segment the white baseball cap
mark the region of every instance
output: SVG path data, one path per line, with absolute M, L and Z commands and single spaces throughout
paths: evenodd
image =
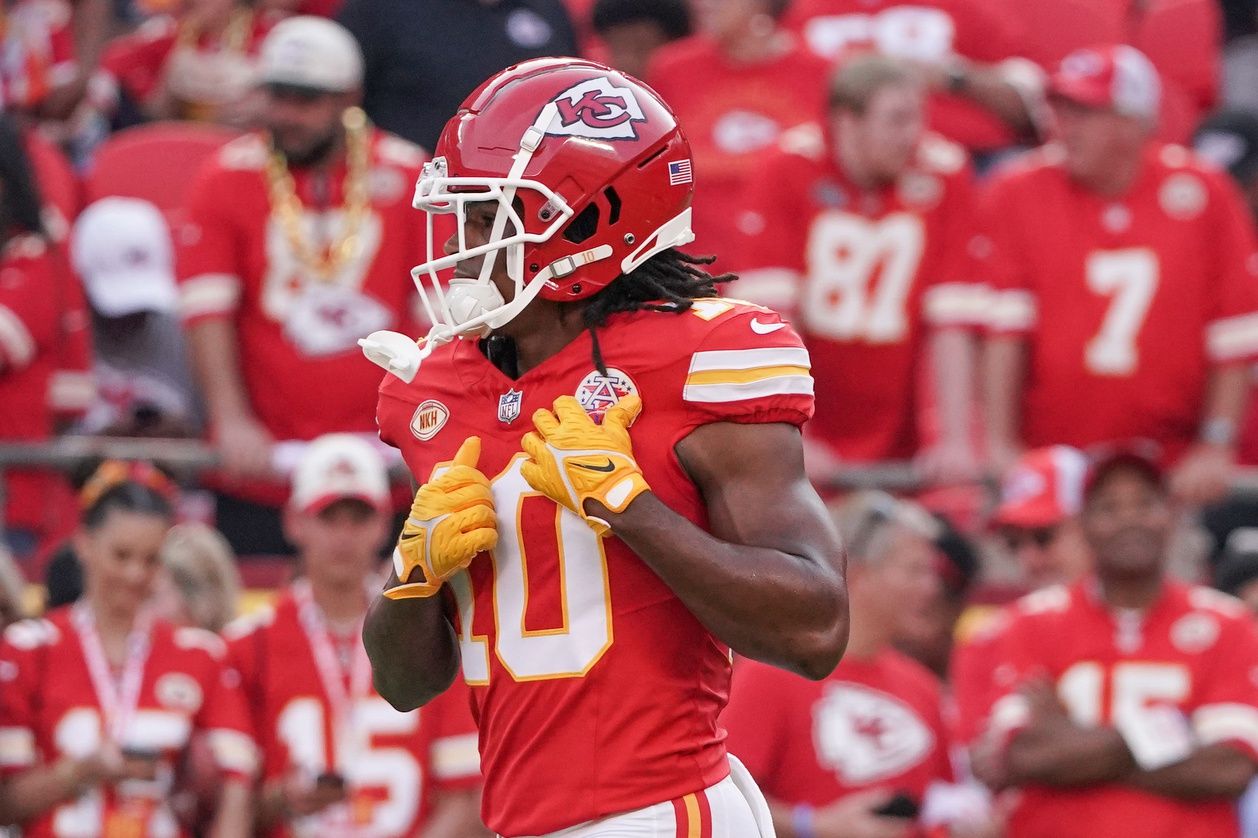
M 301 511 L 315 514 L 335 502 L 344 499 L 356 499 L 382 510 L 389 508 L 390 494 L 386 466 L 382 455 L 366 440 L 352 434 L 330 434 L 318 438 L 309 444 L 293 474 L 290 505 Z
M 161 210 L 146 200 L 122 197 L 108 197 L 96 201 L 79 216 L 74 225 L 70 247 L 73 266 L 82 279 L 87 296 L 93 308 L 104 317 L 118 317 L 145 311 L 168 312 L 175 310 L 177 300 L 173 250 L 169 226 Z
M 363 78 L 363 57 L 357 42 L 352 34 L 341 25 L 325 18 L 313 16 L 294 16 L 279 22 L 265 38 L 261 46 L 259 66 L 259 79 L 262 84 L 284 85 L 328 92 L 346 92 L 360 88 Z

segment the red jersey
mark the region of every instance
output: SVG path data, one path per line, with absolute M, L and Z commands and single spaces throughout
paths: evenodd
M 88 757 L 110 740 L 123 749 L 155 755 L 155 780 L 95 788 L 24 825 L 24 834 L 36 838 L 64 838 L 99 834 L 109 826 L 156 838 L 188 836 L 167 804 L 175 779 L 193 736 L 203 733 L 220 770 L 241 780 L 250 780 L 256 767 L 256 752 L 248 733 L 247 713 L 238 688 L 239 676 L 224 663 L 225 646 L 220 638 L 210 632 L 155 622 L 147 632 L 137 629 L 128 645 L 128 661 L 115 685 L 97 638 L 89 611 L 79 605 L 51 612 L 45 619 L 21 621 L 7 627 L 0 649 L 0 770 L 10 775 L 69 756 Z
M 1210 366 L 1248 361 L 1258 354 L 1258 259 L 1247 209 L 1226 175 L 1203 167 L 1181 146 L 1150 146 L 1135 184 L 1119 199 L 1106 199 L 1075 184 L 1062 166 L 1058 151 L 1051 145 L 995 178 L 986 197 L 985 228 L 991 241 L 983 256 L 985 277 L 996 288 L 989 325 L 994 333 L 1025 335 L 1029 351 L 1021 411 L 1022 441 L 1030 448 L 1062 443 L 1078 447 L 1137 438 L 1155 439 L 1172 459 L 1196 439 Z
M 729 732 L 728 749 L 745 763 L 766 795 L 786 803 L 823 807 L 855 792 L 878 788 L 903 792 L 920 805 L 933 782 L 952 782 L 948 740 L 941 714 L 942 694 L 939 679 L 919 664 L 896 650 L 886 649 L 867 659 L 844 658 L 832 674 L 819 683 L 752 661 L 740 661 L 735 675 L 731 701 L 721 720 Z
M 190 189 L 187 223 L 176 233 L 182 314 L 188 322 L 210 317 L 232 318 L 238 331 L 242 376 L 253 412 L 276 440 L 310 440 L 328 432 L 374 432 L 372 409 L 379 370 L 363 358 L 355 340 L 381 328 L 417 333 L 414 306 L 416 293 L 408 272 L 425 254 L 423 219 L 411 208 L 411 191 L 425 156 L 417 146 L 378 130 L 372 138 L 372 169 L 369 176 L 370 207 L 359 225 L 359 249 L 325 282 L 297 258 L 284 221 L 273 212 L 264 171 L 269 146 L 261 134 L 250 135 L 227 144 L 205 166 Z M 292 171 L 296 193 L 305 208 L 302 219 L 302 234 L 320 244 L 338 238 L 346 222 L 343 189 L 347 166 L 342 159 L 324 179 L 304 168 Z M 276 505 L 288 494 L 285 486 L 264 486 L 247 489 L 253 499 Z M 311 386 L 335 382 L 335 386 L 322 387 L 316 404 L 311 401 Z M 321 204 L 335 209 L 319 211 L 319 194 L 328 191 Z
M 386 838 L 418 835 L 431 807 L 431 793 L 445 789 L 476 787 L 480 780 L 475 727 L 468 708 L 467 687 L 456 688 L 421 710 L 400 714 L 376 693 L 371 683 L 370 665 L 361 641 L 361 625 L 342 638 L 328 629 L 305 581 L 297 583 L 259 616 L 242 619 L 228 628 L 229 658 L 240 673 L 262 755 L 262 776 L 271 781 L 299 771 L 312 780 L 329 771 L 346 778 L 349 802 L 293 823 L 291 829 L 273 829 L 272 836 L 337 835 L 358 838 Z
M 22 235 L 9 241 L 0 255 L 0 439 L 7 441 L 42 441 L 52 438 L 59 399 L 68 402 L 67 378 L 56 384 L 71 360 L 82 360 L 74 350 L 82 350 L 89 341 L 83 294 L 76 281 L 57 265 L 47 244 L 36 236 Z M 15 470 L 8 473 L 7 524 L 42 532 L 51 532 L 58 523 L 49 519 L 50 514 L 62 511 L 50 503 L 50 491 L 62 481 L 48 472 Z
M 819 56 L 834 62 L 857 51 L 874 50 L 892 57 L 930 64 L 943 63 L 955 54 L 982 63 L 1000 62 L 1017 54 L 1017 28 L 1004 6 L 987 0 L 915 0 L 909 4 L 901 0 L 795 0 L 786 16 L 788 25 L 800 32 L 806 44 Z M 990 111 L 969 100 L 955 95 L 937 94 L 930 98 L 930 123 L 933 129 L 971 150 L 983 151 L 1000 149 L 1014 144 L 1015 138 L 1010 128 Z
M 796 319 L 812 357 L 814 377 L 822 384 L 817 393 L 818 420 L 808 430 L 843 460 L 868 461 L 911 458 L 919 444 L 918 374 L 925 326 L 972 325 L 980 315 L 967 252 L 974 226 L 971 175 L 964 152 L 956 145 L 932 136 L 924 141 L 915 164 L 896 184 L 874 192 L 860 190 L 843 175 L 819 129 L 790 132 L 777 155 L 760 163 L 761 174 L 748 188 L 745 211 L 739 221 L 746 249 L 739 265 L 748 284 L 747 295 L 797 311 Z
M 75 48 L 72 23 L 73 5 L 67 0 L 19 0 L 6 9 L 3 34 L 4 48 L 0 56 L 0 102 L 6 110 L 34 110 L 53 89 L 73 82 L 79 70 Z
M 948 670 L 953 712 L 952 733 L 958 743 L 967 746 L 973 743 L 985 728 L 992 705 L 998 696 L 995 677 L 998 666 L 996 656 L 1002 636 L 1014 611 L 1009 608 L 999 608 L 977 619 L 983 622 L 966 637 L 957 641 L 953 648 Z
M 1094 579 L 1067 588 L 1059 586 L 1032 594 L 1017 603 L 1015 617 L 1004 632 L 998 654 L 1003 689 L 1010 692 L 1023 678 L 1048 676 L 1076 724 L 1125 726 L 1171 712 L 1184 720 L 1202 746 L 1227 741 L 1258 761 L 1258 692 L 1251 678 L 1258 660 L 1258 640 L 1251 615 L 1240 602 L 1211 589 L 1166 582 L 1159 600 L 1143 615 L 1114 613 L 1101 599 Z M 1072 824 L 1072 835 L 1082 838 L 1137 835 L 1153 838 L 1224 838 L 1238 835 L 1235 803 L 1225 799 L 1172 799 L 1113 783 L 1071 789 L 1026 786 L 1021 790 L 1008 832 L 1021 838 L 1059 838 L 1062 824 Z M 1166 730 L 1159 717 L 1153 727 Z
M 184 31 L 186 25 L 174 17 L 166 15 L 148 19 L 135 31 L 111 42 L 101 58 L 102 75 L 110 85 L 125 92 L 137 106 L 145 104 L 163 84 L 173 85 L 169 92 L 179 103 L 178 118 L 192 120 L 212 120 L 221 106 L 245 95 L 255 83 L 255 57 L 263 39 L 275 22 L 273 16 L 250 13 L 248 20 L 238 18 L 221 37 L 189 36 Z M 181 62 L 176 78 L 166 81 L 175 61 Z M 241 27 L 241 32 L 231 31 L 233 27 Z
M 707 631 L 655 573 L 614 536 L 601 539 L 580 518 L 532 490 L 520 474 L 520 437 L 532 427 L 528 417 L 562 395 L 574 395 L 596 416 L 629 392 L 639 392 L 646 408 L 631 430 L 637 460 L 659 500 L 700 527 L 707 521 L 703 499 L 674 454 L 674 446 L 697 427 L 712 422 L 803 424 L 813 411 L 807 352 L 791 329 L 769 310 L 731 300 L 703 299 L 681 314 L 648 311 L 615 315 L 597 332 L 606 374 L 595 370 L 588 330 L 543 363 L 513 381 L 485 358 L 476 340 L 458 340 L 437 349 L 411 386 L 389 375 L 380 387 L 379 420 L 382 439 L 400 448 L 415 479 L 425 481 L 472 434 L 482 437 L 481 469 L 491 480 L 498 517 L 499 549 L 476 560 L 449 584 L 458 601 L 463 672 L 472 689 L 485 781 L 483 812 L 486 825 L 505 836 L 539 835 L 609 815 L 679 798 L 723 780 L 729 770 L 717 717 L 726 700 L 730 673 L 729 649 Z
M 648 82 L 675 111 L 690 141 L 696 176 L 696 196 L 692 210 L 697 252 L 717 255 L 723 264 L 734 257 L 741 236 L 735 222 L 744 204 L 744 186 L 763 167 L 764 154 L 774 148 L 784 130 L 823 117 L 829 64 L 797 44 L 769 61 L 748 64 L 729 60 L 713 40 L 697 35 L 662 47 L 651 64 Z

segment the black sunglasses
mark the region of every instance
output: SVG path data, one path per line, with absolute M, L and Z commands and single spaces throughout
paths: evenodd
M 1026 528 L 1008 528 L 1003 530 L 1001 535 L 1006 544 L 1011 551 L 1016 551 L 1028 542 L 1032 543 L 1040 549 L 1046 549 L 1055 539 L 1058 532 L 1058 526 Z

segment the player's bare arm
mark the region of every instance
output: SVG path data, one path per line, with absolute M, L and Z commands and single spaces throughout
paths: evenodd
M 370 606 L 365 619 L 363 637 L 366 650 L 371 661 L 374 686 L 377 692 L 399 711 L 405 712 L 422 706 L 450 687 L 458 673 L 459 657 L 457 641 L 451 618 L 452 609 L 443 595 L 434 597 L 394 600 L 378 596 Z M 387 585 L 388 589 L 397 587 L 399 582 L 394 572 Z
M 595 501 L 586 502 L 593 515 L 606 518 L 615 533 L 664 580 L 708 630 L 740 654 L 817 679 L 827 676 L 838 662 L 847 643 L 848 615 L 844 584 L 845 556 L 820 502 L 804 474 L 801 438 L 798 429 L 785 424 L 749 425 L 718 423 L 699 427 L 677 445 L 677 455 L 705 498 L 712 534 L 705 532 L 668 508 L 653 493 L 644 494 L 617 516 Z
M 1244 793 L 1258 768 L 1250 757 L 1234 746 L 1224 743 L 1218 743 L 1200 747 L 1185 759 L 1175 764 L 1151 771 L 1137 770 L 1124 782 L 1142 790 L 1169 797 L 1192 799 L 1218 797 L 1238 798 Z

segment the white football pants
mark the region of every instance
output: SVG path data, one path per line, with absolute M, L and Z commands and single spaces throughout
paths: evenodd
M 730 756 L 731 775 L 703 791 L 674 800 L 571 827 L 539 838 L 776 838 L 766 801 L 749 773 L 739 760 Z

